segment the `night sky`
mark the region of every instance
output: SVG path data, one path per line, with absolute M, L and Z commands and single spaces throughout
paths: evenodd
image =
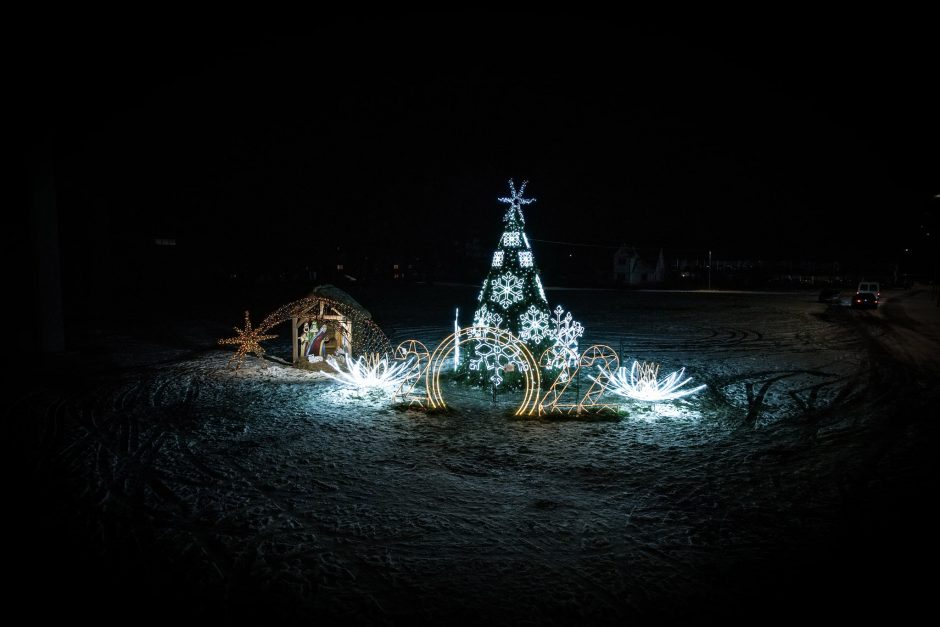
M 195 268 L 215 271 L 329 261 L 325 244 L 345 229 L 341 245 L 356 252 L 373 248 L 426 248 L 446 264 L 455 241 L 479 237 L 487 249 L 499 234 L 507 178 L 528 179 L 537 203 L 528 208 L 528 233 L 535 239 L 613 246 L 622 243 L 695 255 L 709 248 L 725 258 L 782 257 L 835 260 L 864 251 L 892 263 L 904 247 L 924 248 L 929 242 L 920 224 L 935 219 L 940 189 L 934 92 L 937 55 L 925 24 L 870 18 L 864 21 L 752 17 L 653 26 L 626 20 L 470 14 L 286 19 L 291 26 L 135 23 L 125 28 L 64 24 L 38 31 L 25 73 L 32 159 L 53 157 L 64 250 L 103 241 L 118 262 L 139 243 L 174 237 Z

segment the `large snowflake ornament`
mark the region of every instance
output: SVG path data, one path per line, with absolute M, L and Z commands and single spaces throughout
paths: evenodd
M 555 340 L 552 363 L 552 367 L 560 367 L 565 361 L 572 367 L 576 366 L 579 360 L 578 343 L 577 338 L 582 337 L 584 332 L 583 326 L 578 322 L 573 320 L 571 312 L 565 313 L 560 305 L 555 308 L 551 334 Z
M 490 379 L 494 386 L 499 386 L 503 380 L 502 374 L 511 364 L 515 370 L 528 370 L 528 364 L 514 356 L 512 352 L 507 350 L 508 346 L 504 343 L 500 336 L 490 332 L 481 332 L 475 344 L 473 356 L 468 363 L 471 370 L 491 372 Z
M 523 297 L 522 291 L 523 285 L 522 279 L 509 272 L 508 271 L 496 278 L 492 284 L 492 291 L 490 300 L 498 304 L 504 309 L 508 308 L 512 304 L 521 301 Z
M 535 305 L 531 305 L 520 317 L 520 338 L 525 341 L 530 341 L 536 343 L 540 342 L 543 338 L 549 335 L 548 314 L 538 309 Z
M 503 317 L 498 313 L 489 310 L 484 303 L 475 313 L 473 324 L 474 327 L 492 327 L 499 328 L 503 321 Z

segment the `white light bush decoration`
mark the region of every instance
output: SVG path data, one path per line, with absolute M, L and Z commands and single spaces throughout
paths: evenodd
M 324 373 L 330 378 L 343 384 L 361 391 L 372 390 L 382 390 L 390 393 L 400 388 L 404 381 L 411 373 L 413 365 L 412 360 L 390 363 L 387 357 L 375 353 L 354 359 L 346 358 L 344 367 L 331 355 L 326 357 L 326 361 L 337 373 Z
M 620 367 L 614 375 L 599 366 L 601 378 L 607 377 L 608 390 L 619 395 L 636 400 L 652 402 L 671 401 L 693 394 L 705 388 L 706 384 L 693 388 L 680 389 L 691 381 L 691 376 L 683 379 L 684 367 L 659 380 L 658 377 L 660 365 L 655 363 L 634 361 L 628 372 L 626 367 Z M 595 377 L 589 376 L 592 380 L 597 381 Z

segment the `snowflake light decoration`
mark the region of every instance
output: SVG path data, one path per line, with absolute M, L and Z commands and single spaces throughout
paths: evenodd
M 675 400 L 695 393 L 708 386 L 702 385 L 694 388 L 680 389 L 691 381 L 691 376 L 683 379 L 684 367 L 661 379 L 657 379 L 660 364 L 634 361 L 629 371 L 624 367 L 620 367 L 614 375 L 599 367 L 601 377 L 606 376 L 609 380 L 608 389 L 616 394 L 636 400 L 655 402 Z M 591 375 L 591 380 L 597 380 Z
M 510 272 L 505 272 L 496 279 L 492 285 L 492 291 L 490 300 L 498 304 L 504 309 L 513 303 L 521 301 L 523 297 L 522 290 L 524 281 Z
M 499 328 L 503 321 L 503 317 L 498 313 L 489 310 L 484 303 L 475 313 L 473 324 L 474 327 L 492 327 Z
M 507 247 L 520 247 L 520 233 L 516 231 L 508 231 L 503 234 L 502 240 L 502 244 Z
M 489 332 L 479 334 L 480 339 L 475 343 L 474 356 L 468 362 L 470 369 L 491 372 L 490 380 L 494 386 L 499 386 L 503 380 L 502 374 L 511 363 L 515 369 L 528 370 L 528 364 L 514 356 L 508 349 L 499 336 Z
M 504 252 L 502 251 L 496 251 L 493 256 L 492 267 L 498 267 L 502 266 L 503 262 Z
M 563 317 L 564 311 L 560 305 L 554 309 L 554 317 L 551 321 L 553 327 L 551 333 L 555 340 L 554 349 L 554 357 L 550 366 L 558 369 L 565 361 L 572 367 L 576 366 L 579 361 L 578 343 L 577 338 L 582 337 L 584 332 L 582 325 L 578 322 L 573 320 L 572 314 L 568 312 Z
M 538 309 L 535 305 L 531 305 L 528 310 L 520 316 L 520 338 L 525 341 L 539 342 L 545 337 L 549 335 L 548 314 Z
M 531 251 L 523 251 L 518 253 L 518 257 L 519 261 L 521 267 L 533 267 L 533 255 Z
M 394 362 L 390 364 L 387 357 L 380 357 L 377 352 L 354 360 L 347 359 L 344 366 L 339 364 L 331 354 L 326 360 L 329 365 L 336 370 L 336 374 L 324 373 L 330 378 L 346 385 L 362 391 L 371 390 L 379 390 L 387 392 L 393 392 L 401 387 L 405 380 L 411 373 L 413 361 L 409 360 Z

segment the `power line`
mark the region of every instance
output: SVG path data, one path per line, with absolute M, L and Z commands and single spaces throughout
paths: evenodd
M 530 238 L 533 241 L 544 243 L 574 246 L 603 248 L 616 249 L 620 247 L 618 246 L 604 245 L 600 244 L 568 242 Z
M 680 253 L 684 253 L 696 255 L 698 254 L 707 255 L 707 248 L 678 248 L 666 247 L 661 245 L 647 246 L 639 246 L 630 244 L 629 247 L 644 250 L 662 249 L 666 252 L 673 254 Z M 618 250 L 622 245 L 608 245 L 592 243 L 558 241 L 554 240 L 547 240 L 535 238 L 528 238 L 532 241 L 536 242 L 570 246 L 600 248 L 614 250 Z

